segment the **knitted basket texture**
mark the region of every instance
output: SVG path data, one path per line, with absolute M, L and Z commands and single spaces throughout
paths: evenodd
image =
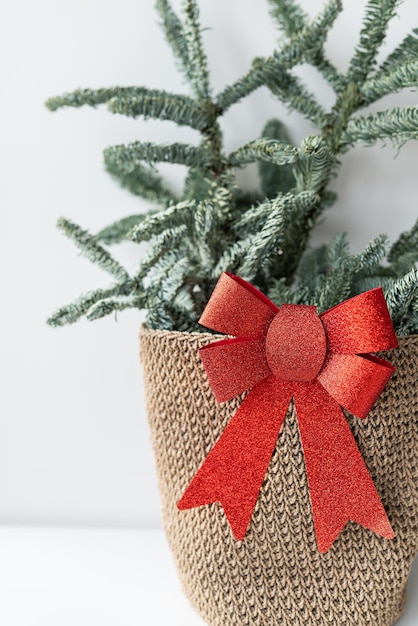
M 392 626 L 404 610 L 406 584 L 413 560 L 418 551 L 418 335 L 400 338 L 398 349 L 381 355 L 396 366 L 396 372 L 366 419 L 362 420 L 346 415 L 395 532 L 395 540 L 386 540 L 351 521 L 327 553 L 321 554 L 317 549 L 303 455 L 295 411 L 290 407 L 267 473 L 244 541 L 236 541 L 219 503 L 179 512 L 176 503 L 244 397 L 220 404 L 214 398 L 198 354 L 198 348 L 222 337 L 207 333 L 188 333 L 141 329 L 140 342 L 149 422 L 159 481 L 164 527 L 185 593 L 205 621 L 212 626 Z

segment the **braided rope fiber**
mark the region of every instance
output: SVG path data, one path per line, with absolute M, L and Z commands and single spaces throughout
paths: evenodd
M 198 348 L 221 336 L 210 334 L 149 330 L 142 328 L 140 339 L 148 415 L 159 480 L 164 527 L 186 595 L 206 622 L 213 626 L 391 626 L 402 614 L 405 604 L 405 588 L 413 559 L 418 551 L 418 335 L 400 338 L 398 349 L 382 355 L 396 365 L 397 370 L 366 420 L 360 420 L 348 415 L 350 425 L 396 534 L 394 541 L 383 539 L 351 521 L 326 554 L 319 553 L 316 545 L 304 461 L 294 409 L 290 408 L 263 484 L 247 535 L 242 542 L 235 539 L 220 505 L 216 503 L 186 511 L 177 511 L 176 503 L 244 397 L 220 404 L 216 403 L 198 355 Z

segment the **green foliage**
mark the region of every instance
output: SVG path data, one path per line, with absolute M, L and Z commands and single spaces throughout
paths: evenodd
M 268 86 L 280 79 L 282 72 L 302 63 L 313 59 L 324 43 L 328 32 L 342 8 L 340 0 L 331 0 L 326 6 L 322 14 L 310 24 L 306 25 L 301 31 L 294 31 L 293 35 L 284 45 L 280 51 L 276 51 L 268 58 L 255 58 L 251 68 L 247 74 L 232 85 L 227 87 L 217 98 L 218 105 L 224 111 L 262 85 Z
M 361 93 L 364 99 L 364 104 L 367 105 L 390 93 L 394 93 L 404 88 L 418 87 L 418 60 L 410 62 L 406 62 L 389 71 L 382 71 L 378 73 L 369 80 L 364 83 L 361 88 Z
M 162 179 L 150 167 L 134 161 L 127 162 L 118 158 L 119 154 L 113 150 L 108 149 L 104 154 L 105 167 L 108 173 L 118 182 L 120 186 L 127 189 L 132 193 L 150 201 L 164 206 L 168 205 L 175 201 L 176 197 L 167 187 Z
M 347 77 L 349 81 L 359 83 L 365 79 L 373 69 L 378 51 L 385 38 L 388 25 L 395 12 L 397 6 L 401 0 L 369 0 L 366 8 L 366 12 L 362 28 L 360 34 L 360 40 L 350 64 Z
M 64 233 L 68 238 L 72 240 L 79 249 L 81 254 L 100 267 L 100 268 L 109 273 L 115 278 L 119 280 L 125 280 L 130 278 L 125 269 L 110 255 L 110 253 L 97 243 L 96 239 L 86 231 L 64 218 L 60 218 L 57 225 Z
M 200 137 L 196 144 L 139 142 L 109 147 L 104 152 L 105 169 L 122 187 L 152 203 L 147 212 L 120 218 L 94 235 L 63 218 L 58 225 L 84 255 L 113 277 L 110 287 L 89 292 L 59 310 L 48 321 L 53 327 L 74 322 L 83 316 L 91 321 L 128 308 L 146 309 L 148 327 L 187 331 L 199 330 L 198 320 L 222 271 L 233 271 L 254 284 L 280 305 L 285 302 L 315 304 L 321 312 L 356 293 L 378 286 L 383 287 L 398 334 L 418 333 L 418 222 L 389 248 L 386 236 L 378 236 L 359 254 L 351 254 L 347 235 L 341 233 L 326 245 L 309 248 L 310 234 L 322 214 L 337 198 L 328 186 L 340 167 L 340 155 L 358 142 L 370 144 L 380 140 L 398 145 L 418 137 L 418 107 L 408 106 L 361 115 L 360 110 L 386 95 L 418 85 L 418 29 L 413 30 L 377 68 L 376 59 L 398 0 L 368 0 L 357 46 L 345 74 L 339 73 L 323 50 L 328 33 L 341 10 L 341 0 L 331 0 L 313 21 L 295 0 L 269 0 L 271 15 L 281 31 L 281 46 L 269 56 L 255 58 L 245 75 L 213 97 L 196 0 L 182 0 L 182 12 L 177 16 L 168 0 L 156 0 L 156 7 L 169 45 L 190 92 L 182 95 L 143 87 L 123 87 L 79 90 L 49 99 L 46 104 L 52 112 L 60 108 L 106 105 L 112 113 L 169 121 L 194 129 Z M 294 146 L 281 121 L 270 119 L 258 137 L 229 154 L 225 152 L 219 120 L 228 109 L 259 87 L 266 87 L 283 105 L 307 118 L 317 130 L 303 139 L 300 147 Z M 335 92 L 335 105 L 327 111 L 293 70 L 304 62 L 314 67 L 323 75 Z M 131 277 L 105 247 L 125 241 L 147 242 L 147 249 Z M 187 170 L 184 188 L 177 198 L 156 170 L 155 163 L 181 163 Z M 235 170 L 256 162 L 260 178 L 260 189 L 249 192 L 237 188 Z
M 399 107 L 369 115 L 365 117 L 361 116 L 350 122 L 342 138 L 342 144 L 347 143 L 363 142 L 370 145 L 374 143 L 378 140 L 389 140 L 398 145 L 402 145 L 409 140 L 414 139 L 418 139 L 418 107 L 408 106 L 404 107 Z
M 291 164 L 282 164 L 280 167 L 273 163 L 266 161 L 259 161 L 258 168 L 260 179 L 261 193 L 268 198 L 273 198 L 280 192 L 285 193 L 294 186 L 295 181 Z M 283 123 L 278 120 L 272 119 L 265 126 L 262 132 L 262 136 L 269 139 L 273 139 L 285 144 L 289 145 L 291 142 L 285 127 Z

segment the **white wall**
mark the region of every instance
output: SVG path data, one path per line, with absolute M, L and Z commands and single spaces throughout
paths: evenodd
M 56 219 L 62 214 L 92 230 L 147 205 L 117 187 L 103 171 L 101 153 L 103 147 L 139 139 L 161 141 L 195 141 L 194 133 L 167 123 L 137 121 L 111 115 L 104 109 L 67 110 L 51 114 L 42 106 L 46 97 L 76 88 L 139 84 L 179 91 L 185 88 L 160 32 L 152 0 L 60 0 L 3 0 L 0 11 L 2 75 L 1 150 L 3 228 L 1 245 L 3 306 L 1 310 L 2 349 L 0 441 L 0 522 L 159 525 L 159 505 L 145 417 L 138 360 L 137 332 L 143 316 L 133 311 L 120 314 L 117 325 L 112 317 L 95 323 L 82 322 L 71 328 L 51 330 L 43 323 L 50 312 L 82 291 L 107 283 L 107 276 L 76 255 L 74 248 L 55 230 Z M 347 229 L 357 251 L 374 235 L 385 230 L 393 237 L 411 226 L 417 215 L 417 143 L 408 143 L 394 161 L 394 152 L 380 147 L 356 149 L 343 158 L 343 168 L 335 187 L 341 192 L 339 201 L 316 237 L 323 238 Z M 253 56 L 271 52 L 277 36 L 268 14 L 266 1 L 232 0 L 202 1 L 202 24 L 211 28 L 204 32 L 216 91 L 245 72 Z M 297 114 L 290 115 L 263 89 L 228 113 L 223 123 L 229 150 L 260 134 L 264 121 L 274 115 L 285 119 L 296 142 L 311 129 Z M 329 54 L 344 69 L 354 44 L 365 0 L 346 0 L 346 13 L 341 16 L 329 41 Z M 418 4 L 413 0 L 406 0 L 391 27 L 385 54 L 418 22 Z M 331 103 L 331 93 L 316 73 L 301 69 L 327 106 Z M 417 93 L 403 93 L 380 103 L 374 109 L 397 103 L 417 103 Z M 138 259 L 138 246 L 122 247 L 120 257 L 133 269 Z M 180 186 L 182 168 L 163 167 L 174 189 Z M 312 13 L 318 12 L 323 0 L 302 0 Z

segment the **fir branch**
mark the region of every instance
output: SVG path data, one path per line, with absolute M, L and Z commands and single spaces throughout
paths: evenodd
M 270 5 L 270 14 L 276 21 L 288 38 L 292 38 L 309 25 L 309 17 L 294 0 L 268 0 Z M 334 65 L 327 60 L 321 48 L 312 59 L 312 62 L 333 87 L 336 91 L 340 91 L 345 85 L 344 77 L 340 75 Z
M 87 313 L 88 310 L 96 303 L 101 300 L 115 296 L 134 289 L 133 283 L 130 280 L 123 284 L 115 284 L 106 289 L 99 289 L 85 293 L 80 296 L 70 304 L 59 308 L 46 322 L 52 327 L 58 327 L 74 323 Z
M 412 62 L 406 63 L 387 73 L 380 72 L 372 77 L 361 86 L 360 91 L 363 98 L 363 104 L 368 105 L 388 94 L 394 93 L 404 88 L 418 87 L 418 60 Z
M 166 229 L 175 227 L 181 224 L 190 221 L 196 205 L 194 201 L 185 201 L 169 207 L 165 210 L 152 215 L 148 215 L 142 222 L 133 228 L 127 236 L 129 240 L 136 242 L 146 241 L 162 232 Z
M 170 270 L 160 283 L 159 292 L 162 301 L 170 303 L 174 298 L 185 282 L 185 278 L 189 275 L 190 269 L 190 262 L 187 257 L 183 257 L 175 261 Z
M 194 227 L 197 243 L 199 257 L 201 262 L 204 267 L 213 267 L 213 256 L 212 245 L 219 243 L 211 241 L 210 235 L 212 230 L 214 230 L 214 222 L 216 211 L 214 204 L 210 200 L 206 200 L 199 203 L 193 216 L 194 220 Z
M 167 254 L 171 254 L 173 249 L 181 242 L 182 238 L 186 235 L 187 229 L 186 225 L 182 224 L 173 228 L 168 228 L 151 239 L 150 245 L 135 274 L 135 278 L 138 280 L 144 279 L 156 264 L 161 259 Z
M 124 281 L 129 280 L 129 276 L 125 269 L 101 246 L 97 243 L 96 239 L 92 235 L 75 224 L 64 218 L 59 218 L 57 225 L 64 233 L 68 238 L 72 240 L 84 256 L 120 281 Z
M 102 299 L 98 301 L 87 310 L 86 317 L 87 320 L 92 321 L 102 318 L 114 312 L 122 311 L 128 308 L 133 308 L 142 309 L 146 307 L 147 301 L 145 294 L 140 295 L 134 294 L 136 295 L 119 296 Z
M 115 88 L 89 89 L 79 89 L 57 96 L 48 99 L 45 104 L 50 111 L 54 111 L 64 107 L 74 107 L 78 108 L 85 105 L 93 107 L 103 104 L 115 97 L 139 97 L 144 95 L 148 90 L 143 87 L 113 87 Z
M 236 272 L 241 260 L 246 258 L 247 255 L 253 244 L 255 238 L 255 234 L 248 234 L 245 239 L 237 240 L 224 251 L 217 263 L 211 272 L 211 278 L 218 279 L 221 274 L 226 271 L 232 271 Z
M 96 241 L 98 241 L 108 245 L 119 243 L 126 239 L 127 233 L 144 220 L 147 216 L 155 214 L 157 211 L 151 211 L 141 214 L 128 216 L 109 225 L 98 232 L 95 236 Z
M 230 165 L 237 166 L 257 161 L 265 161 L 273 163 L 276 165 L 282 165 L 294 162 L 299 154 L 299 150 L 295 147 L 281 142 L 274 139 L 264 138 L 249 142 L 229 155 L 228 160 Z
M 345 144 L 352 144 L 360 141 L 370 145 L 374 143 L 378 140 L 384 140 L 388 139 L 397 145 L 402 145 L 407 141 L 411 139 L 418 139 L 418 107 L 408 106 L 404 107 L 397 107 L 365 116 L 358 117 L 350 122 L 342 136 L 341 143 L 341 147 Z
M 104 155 L 106 164 L 114 169 L 124 173 L 131 174 L 137 167 L 139 162 L 145 161 L 151 164 L 158 162 L 167 162 L 180 164 L 195 167 L 199 166 L 203 167 L 208 166 L 208 156 L 204 151 L 190 145 L 181 143 L 161 144 L 156 144 L 149 142 L 137 142 L 139 141 L 124 145 L 113 146 L 104 150 Z
M 151 167 L 146 166 L 139 162 L 130 163 L 116 158 L 115 152 L 111 149 L 104 150 L 104 159 L 106 171 L 115 179 L 122 188 L 128 189 L 131 193 L 163 206 L 168 205 L 177 201 L 176 196 L 169 190 L 164 181 Z
M 251 245 L 238 270 L 239 275 L 246 280 L 252 280 L 260 269 L 274 259 L 278 262 L 279 266 L 276 270 L 276 275 L 288 278 L 292 276 L 304 245 L 304 231 L 309 231 L 309 226 L 306 222 L 306 218 L 310 213 L 312 209 L 318 202 L 318 197 L 314 194 L 307 192 L 295 195 L 289 194 L 263 203 L 268 210 L 268 214 L 263 226 L 252 238 Z
M 117 87 L 94 90 L 89 89 L 77 90 L 47 100 L 46 105 L 52 112 L 63 107 L 80 107 L 86 105 L 94 107 L 107 103 L 108 109 L 113 113 L 121 114 L 135 118 L 139 116 L 170 121 L 182 126 L 187 126 L 199 130 L 205 129 L 216 117 L 216 112 L 210 101 L 198 104 L 191 98 L 182 94 L 174 94 L 161 90 L 151 89 L 143 87 Z
M 284 32 L 289 39 L 297 33 L 304 29 L 309 20 L 308 16 L 295 0 L 268 0 L 270 5 L 270 14 L 277 22 L 279 26 Z
M 322 46 L 331 27 L 342 7 L 341 0 L 330 0 L 321 15 L 309 25 L 304 28 L 287 43 L 283 47 L 280 52 L 276 52 L 268 58 L 255 58 L 252 67 L 246 75 L 235 83 L 227 88 L 217 96 L 217 103 L 223 111 L 243 98 L 259 87 L 274 82 L 278 74 L 312 58 Z
M 395 279 L 391 277 L 385 276 L 377 275 L 375 276 L 371 276 L 361 277 L 355 280 L 354 283 L 355 292 L 360 293 L 379 287 L 383 289 L 385 293 L 392 288 L 395 281 Z
M 382 74 L 390 73 L 400 66 L 409 63 L 418 59 L 418 28 L 415 28 L 411 34 L 407 35 L 400 45 L 390 54 L 380 67 L 377 74 L 384 73 Z
M 286 165 L 278 166 L 272 163 L 264 161 L 260 161 L 258 165 L 262 193 L 268 198 L 274 198 L 279 192 L 286 193 L 294 186 L 295 182 L 291 165 Z M 262 136 L 267 138 L 274 139 L 285 144 L 290 144 L 290 139 L 283 123 L 278 120 L 273 119 L 267 122 L 262 132 Z
M 191 84 L 199 98 L 204 100 L 210 98 L 209 77 L 206 55 L 203 50 L 199 20 L 199 11 L 197 3 L 193 0 L 182 0 L 183 8 L 185 15 L 184 34 L 188 52 L 188 60 L 189 76 Z
M 417 266 L 418 262 L 418 245 L 410 249 L 412 250 L 406 252 L 391 263 L 388 268 L 385 268 L 387 274 L 397 278 L 399 278 L 405 275 L 410 272 L 413 268 Z
M 327 114 L 325 110 L 317 101 L 315 96 L 308 91 L 300 79 L 288 72 L 283 71 L 277 73 L 277 76 L 268 83 L 268 87 L 273 94 L 291 110 L 297 111 L 319 128 L 321 128 L 327 123 Z
M 172 8 L 168 0 L 156 0 L 156 8 L 160 15 L 163 21 L 163 26 L 166 38 L 175 56 L 179 62 L 182 70 L 188 77 L 189 60 L 189 56 L 183 24 L 182 23 Z
M 418 305 L 418 270 L 415 268 L 405 276 L 397 280 L 385 293 L 387 305 L 391 314 L 392 320 L 395 326 L 401 326 L 405 320 L 404 320 L 411 312 L 411 308 L 413 304 Z
M 389 21 L 394 16 L 396 8 L 401 0 L 369 0 L 367 6 L 362 28 L 360 34 L 360 39 L 354 55 L 351 60 L 347 76 L 348 82 L 352 82 L 360 84 L 365 80 L 373 69 L 376 62 L 376 57 L 381 45 L 385 38 Z
M 315 294 L 319 292 L 323 284 L 324 277 L 329 269 L 328 251 L 328 247 L 324 244 L 307 251 L 302 257 L 299 265 L 297 269 L 298 283 L 298 293 L 302 297 L 301 301 L 305 304 L 312 305 L 316 304 Z
M 306 190 L 316 193 L 322 191 L 331 176 L 333 168 L 335 164 L 335 158 L 328 146 L 324 138 L 320 136 L 309 135 L 302 141 L 299 153 L 299 158 L 296 162 L 293 168 L 293 172 L 296 182 L 296 190 L 299 192 Z
M 388 245 L 388 238 L 386 234 L 381 234 L 369 242 L 362 252 L 353 256 L 353 263 L 355 267 L 355 275 L 361 272 L 370 274 L 378 267 L 380 262 L 386 256 Z
M 195 304 L 189 292 L 188 287 L 184 288 L 184 287 L 178 291 L 173 300 L 172 304 L 175 309 L 185 314 L 196 322 L 198 318 L 197 314 L 192 315 L 191 312 L 193 311 Z
M 389 252 L 388 257 L 389 262 L 393 264 L 400 260 L 404 256 L 407 254 L 412 254 L 416 263 L 418 260 L 418 219 L 410 231 L 406 231 L 401 234 L 398 239 L 392 246 Z
M 183 95 L 171 94 L 164 91 L 150 90 L 146 94 L 138 96 L 114 97 L 108 102 L 108 109 L 113 113 L 118 113 L 126 116 L 135 118 L 142 115 L 145 119 L 150 118 L 171 121 L 181 126 L 187 126 L 200 131 L 206 128 L 215 118 L 213 109 L 208 102 L 199 105 L 191 98 Z
M 272 279 L 270 287 L 268 291 L 268 297 L 277 305 L 297 303 L 297 295 L 286 283 L 285 277 L 280 279 Z
M 384 234 L 373 239 L 359 255 L 350 255 L 348 241 L 346 233 L 342 233 L 334 238 L 328 247 L 328 258 L 331 268 L 321 282 L 320 288 L 316 290 L 314 297 L 315 303 L 318 307 L 318 312 L 324 312 L 352 295 L 354 278 L 360 273 L 371 273 L 386 253 L 387 247 L 387 238 Z

